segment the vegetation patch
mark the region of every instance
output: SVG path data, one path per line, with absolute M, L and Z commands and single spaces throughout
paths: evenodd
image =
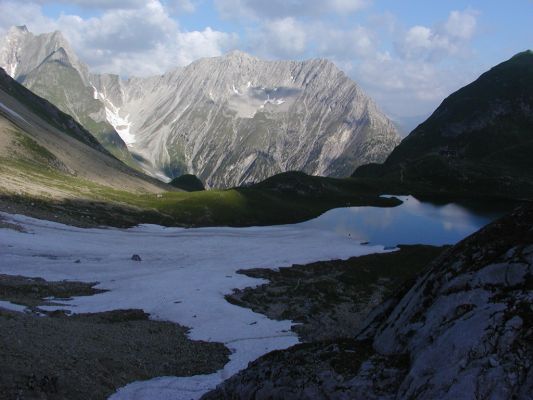
M 289 319 L 299 323 L 292 328 L 304 341 L 327 340 L 353 336 L 368 313 L 385 299 L 415 277 L 434 259 L 443 252 L 446 247 L 416 245 L 414 246 L 400 246 L 400 250 L 390 253 L 374 254 L 342 260 L 319 262 L 306 265 L 295 265 L 277 270 L 265 269 L 257 269 L 241 270 L 237 272 L 255 278 L 267 279 L 271 282 L 253 288 L 237 289 L 225 298 L 230 302 L 266 315 L 270 318 L 280 320 Z

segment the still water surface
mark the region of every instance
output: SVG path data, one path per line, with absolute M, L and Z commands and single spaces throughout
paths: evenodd
M 354 207 L 333 209 L 315 219 L 299 224 L 302 227 L 332 230 L 338 233 L 348 235 L 358 241 L 393 246 L 400 244 L 428 244 L 433 245 L 454 244 L 501 216 L 511 211 L 516 204 L 509 203 L 459 204 L 455 203 L 439 204 L 428 202 L 422 202 L 411 196 L 397 196 L 404 202 L 399 206 L 391 208 L 367 207 Z

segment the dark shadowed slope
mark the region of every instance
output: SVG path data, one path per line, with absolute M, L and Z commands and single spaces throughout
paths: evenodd
M 94 137 L 72 118 L 59 110 L 49 102 L 37 96 L 19 84 L 0 69 L 0 170 L 1 192 L 32 195 L 46 195 L 53 198 L 80 197 L 84 193 L 95 192 L 109 188 L 149 193 L 154 193 L 170 189 L 167 185 L 146 176 L 128 167 L 105 150 Z
M 480 76 L 477 80 L 449 96 L 425 122 L 420 125 L 396 148 L 382 165 L 372 164 L 357 168 L 354 177 L 379 178 L 430 191 L 461 192 L 500 195 L 519 198 L 533 198 L 533 100 L 533 52 L 525 51 L 502 63 Z

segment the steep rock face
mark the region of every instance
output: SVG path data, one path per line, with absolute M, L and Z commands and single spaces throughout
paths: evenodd
M 94 95 L 94 90 L 91 86 L 88 68 L 80 62 L 68 43 L 59 31 L 35 36 L 23 26 L 12 28 L 0 43 L 0 67 L 4 68 L 9 75 L 38 95 L 50 101 L 62 111 L 72 116 L 95 136 L 102 145 L 115 156 L 131 166 L 136 166 L 125 144 L 108 120 L 105 107 Z
M 127 127 L 133 149 L 171 177 L 186 172 L 195 173 L 210 186 L 225 187 L 263 179 L 274 174 L 289 170 L 300 170 L 314 175 L 349 176 L 352 166 L 383 160 L 400 140 L 394 126 L 354 82 L 327 60 L 291 61 L 265 61 L 237 51 L 222 57 L 199 60 L 184 68 L 178 69 L 156 78 L 134 79 L 124 82 L 108 77 L 102 78 L 96 85 L 98 92 L 115 107 Z
M 197 175 L 209 187 L 226 187 L 258 181 L 280 172 L 298 170 L 317 175 L 347 176 L 359 165 L 372 162 L 382 162 L 400 140 L 394 126 L 356 84 L 327 60 L 291 61 L 263 61 L 241 52 L 234 52 L 222 57 L 199 60 L 184 68 L 178 68 L 161 76 L 121 80 L 118 76 L 91 74 L 75 55 L 59 32 L 34 36 L 23 27 L 11 29 L 0 46 L 0 63 L 11 76 L 72 115 L 90 131 L 116 156 L 129 163 L 133 162 L 126 148 L 126 144 L 138 163 L 150 174 L 166 179 L 189 173 Z
M 207 395 L 203 399 L 262 399 L 455 399 L 531 399 L 533 385 L 533 207 L 520 209 L 483 229 L 455 246 L 433 262 L 411 288 L 390 299 L 373 312 L 365 329 L 352 339 L 299 345 L 287 350 L 269 353 Z

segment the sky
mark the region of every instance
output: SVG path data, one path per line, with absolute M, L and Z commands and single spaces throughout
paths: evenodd
M 236 49 L 267 59 L 288 59 L 329 58 L 362 87 L 391 118 L 408 124 L 410 120 L 418 121 L 431 113 L 447 95 L 477 78 L 481 73 L 521 51 L 533 48 L 533 0 L 220 0 L 0 0 L 0 35 L 13 25 L 25 25 L 35 34 L 61 30 L 81 59 L 95 72 L 117 73 L 124 77 L 161 74 L 178 66 L 184 66 L 199 58 L 217 56 Z

